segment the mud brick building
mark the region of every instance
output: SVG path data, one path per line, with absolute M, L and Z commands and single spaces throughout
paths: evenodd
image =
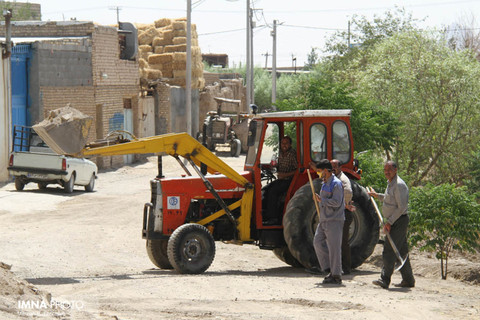
M 13 22 L 12 36 L 16 44 L 12 51 L 12 74 L 19 82 L 26 81 L 27 92 L 16 92 L 16 88 L 24 87 L 14 83 L 12 95 L 13 110 L 16 102 L 25 103 L 25 125 L 32 125 L 42 120 L 51 110 L 62 107 L 68 104 L 95 119 L 89 134 L 89 141 L 106 137 L 112 130 L 127 130 L 131 132 L 138 131 L 137 125 L 138 105 L 139 79 L 136 42 L 128 44 L 124 32 L 114 27 L 97 25 L 91 22 L 70 21 L 66 22 L 29 22 Z M 97 158 L 97 163 L 101 168 L 119 165 L 130 161 L 125 156 Z M 15 69 L 15 62 L 25 63 L 24 68 Z M 2 24 L 0 32 L 6 33 Z

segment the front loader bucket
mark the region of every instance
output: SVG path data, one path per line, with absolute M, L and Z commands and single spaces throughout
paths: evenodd
M 85 147 L 89 131 L 92 121 L 92 117 L 90 117 L 77 110 L 69 105 L 52 111 L 51 111 L 48 117 L 41 122 L 33 126 L 34 130 L 53 151 L 59 154 L 68 154 L 70 155 L 78 153 Z

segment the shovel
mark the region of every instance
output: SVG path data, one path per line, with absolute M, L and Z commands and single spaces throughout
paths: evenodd
M 318 216 L 320 219 L 320 211 L 317 200 L 315 196 L 315 192 L 312 179 L 311 176 L 310 172 L 307 168 L 307 172 L 311 189 L 314 203 L 315 205 Z
M 408 258 L 408 254 L 403 258 L 398 250 L 391 237 L 389 232 L 385 232 L 388 240 L 397 258 L 395 266 L 395 271 L 399 271 L 403 266 Z M 383 228 L 385 225 L 383 218 L 373 197 L 371 196 L 370 198 L 377 214 L 379 219 L 382 223 Z M 372 190 L 370 187 L 369 189 L 370 193 Z

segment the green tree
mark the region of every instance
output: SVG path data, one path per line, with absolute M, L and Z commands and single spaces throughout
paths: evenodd
M 367 99 L 359 98 L 356 90 L 346 83 L 336 83 L 317 75 L 302 80 L 301 84 L 302 88 L 296 96 L 278 102 L 277 107 L 282 111 L 293 110 L 326 109 L 352 109 L 351 122 L 352 132 L 354 139 L 355 149 L 359 151 L 372 149 L 380 147 L 389 151 L 395 139 L 396 133 L 395 129 L 396 125 L 396 121 L 388 111 L 375 104 Z
M 37 13 L 32 10 L 30 3 L 17 3 L 16 1 L 10 2 L 3 2 L 3 0 L 0 4 L 0 11 L 2 12 L 7 9 L 12 9 L 12 21 L 19 21 L 36 20 L 40 20 L 41 18 Z M 2 14 L 0 17 L 0 21 L 4 21 L 5 19 Z
M 361 69 L 369 63 L 369 57 L 371 49 L 380 42 L 391 37 L 400 32 L 415 30 L 418 19 L 413 19 L 411 13 L 407 13 L 404 8 L 398 8 L 392 11 L 387 11 L 381 16 L 375 15 L 373 20 L 368 20 L 365 16 L 353 15 L 350 22 L 350 30 L 337 31 L 326 43 L 325 50 L 329 57 L 324 61 L 325 72 L 327 71 L 339 81 L 347 81 L 352 83 L 356 83 L 355 70 Z
M 426 181 L 438 183 L 449 182 L 459 182 L 468 174 L 467 165 L 471 152 L 475 150 L 479 142 L 478 122 L 480 117 L 480 67 L 473 52 L 467 50 L 459 52 L 452 50 L 443 42 L 419 32 L 410 32 L 398 34 L 378 44 L 372 51 L 369 64 L 362 71 L 357 73 L 359 90 L 364 96 L 379 102 L 383 107 L 393 112 L 400 122 L 398 142 L 396 146 L 396 156 L 403 165 L 411 179 L 413 185 L 419 185 Z
M 317 49 L 312 47 L 310 52 L 307 57 L 307 61 L 304 65 L 304 69 L 306 70 L 310 70 L 314 68 L 317 64 L 319 61 L 319 57 L 317 51 Z
M 461 252 L 465 251 L 474 252 L 479 246 L 480 212 L 480 208 L 475 200 L 474 196 L 468 194 L 465 187 L 456 188 L 454 184 L 444 184 L 436 186 L 428 184 L 424 187 L 411 188 L 410 197 L 410 224 L 409 228 L 410 236 L 410 241 L 413 246 L 419 246 L 420 250 L 434 252 L 441 263 L 441 273 L 442 279 L 446 279 L 448 272 L 448 258 L 453 251 L 457 251 Z

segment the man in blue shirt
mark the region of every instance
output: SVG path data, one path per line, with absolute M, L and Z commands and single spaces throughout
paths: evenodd
M 316 163 L 317 172 L 324 182 L 319 195 L 317 193 L 316 198 L 319 203 L 319 222 L 315 234 L 313 244 L 318 260 L 322 269 L 326 272 L 331 271 L 323 281 L 324 284 L 341 284 L 342 263 L 341 259 L 342 255 L 341 250 L 343 228 L 345 217 L 344 213 L 345 209 L 344 198 L 344 192 L 342 182 L 332 173 L 332 165 L 326 158 Z

